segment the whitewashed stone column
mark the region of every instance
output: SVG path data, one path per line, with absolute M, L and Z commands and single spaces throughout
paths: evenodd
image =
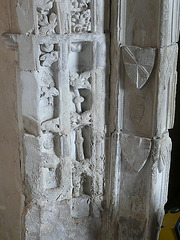
M 111 23 L 112 38 L 111 39 L 111 70 L 110 115 L 111 119 L 110 124 L 110 133 L 111 143 L 109 147 L 110 157 L 108 162 L 106 182 L 107 187 L 106 192 L 106 202 L 107 214 L 105 218 L 102 239 L 112 240 L 119 239 L 138 240 L 143 239 L 156 240 L 158 236 L 164 212 L 164 204 L 166 203 L 169 177 L 170 157 L 172 144 L 167 130 L 173 127 L 174 119 L 176 87 L 177 76 L 176 69 L 178 48 L 177 43 L 179 35 L 179 0 L 172 1 L 168 0 L 157 1 L 147 0 L 118 0 L 112 2 Z
M 106 39 L 104 23 L 104 13 L 105 5 L 104 0 L 21 0 L 17 7 L 18 20 L 22 33 L 21 35 L 4 35 L 10 48 L 16 48 L 18 43 L 19 67 L 17 71 L 17 78 L 22 91 L 19 97 L 22 108 L 22 116 L 24 132 L 23 140 L 24 150 L 24 172 L 23 177 L 25 199 L 24 216 L 25 240 L 32 240 L 73 240 L 95 239 L 101 230 L 101 203 L 103 199 L 104 173 L 105 156 L 104 149 L 106 128 L 105 124 L 106 76 Z

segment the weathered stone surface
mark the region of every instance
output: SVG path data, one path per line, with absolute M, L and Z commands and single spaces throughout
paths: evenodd
M 20 80 L 22 85 L 22 110 L 24 134 L 25 187 L 25 193 L 29 208 L 25 217 L 25 226 L 28 230 L 25 239 L 40 239 L 44 240 L 51 239 L 95 239 L 97 234 L 100 230 L 101 220 L 100 212 L 103 195 L 105 152 L 105 96 L 106 56 L 106 37 L 103 26 L 104 18 L 104 1 L 97 2 L 93 0 L 83 1 L 79 0 L 59 1 L 47 0 L 29 1 L 19 1 L 17 9 L 21 29 L 23 34 L 13 38 L 18 45 L 19 57 Z M 34 214 L 36 225 L 32 222 Z M 10 46 L 17 46 L 15 42 Z
M 157 135 L 160 135 L 168 129 L 174 128 L 173 127 L 174 123 L 175 111 L 175 103 L 177 76 L 176 67 L 177 69 L 177 62 L 178 48 L 177 44 L 173 44 L 173 45 L 165 47 L 160 48 L 159 50 L 158 65 L 159 63 L 158 84 L 158 95 L 157 120 L 157 124 L 156 129 Z
M 136 88 L 140 89 L 145 85 L 148 80 L 150 76 L 154 66 L 156 49 L 148 48 L 141 48 L 134 46 L 126 46 L 124 47 L 123 48 L 123 58 L 125 66 L 126 72 L 130 79 L 132 81 Z
M 147 161 L 149 157 L 151 149 L 151 139 L 143 138 L 135 136 L 133 136 L 122 133 L 120 138 L 120 142 L 122 154 L 122 162 L 123 160 L 124 164 L 127 164 L 127 171 L 129 168 L 129 171 L 138 172 L 143 168 Z
M 26 199 L 24 209 L 25 239 L 54 240 L 87 240 L 100 238 L 104 240 L 129 239 L 157 239 L 163 215 L 163 208 L 167 197 L 168 177 L 170 164 L 171 142 L 168 135 L 168 131 L 173 125 L 175 103 L 174 99 L 176 84 L 177 41 L 179 33 L 178 13 L 179 9 L 179 2 L 167 0 L 160 1 L 144 0 L 128 0 L 120 1 L 116 0 L 111 2 L 111 19 L 104 14 L 109 7 L 107 0 L 36 0 L 19 0 L 17 7 L 19 23 L 22 35 L 4 35 L 10 49 L 18 51 L 19 61 L 18 80 L 22 90 L 19 105 L 20 129 L 24 130 L 21 144 L 24 148 L 23 155 L 24 173 L 23 186 Z M 107 30 L 111 22 L 111 39 L 110 54 L 105 50 L 110 48 Z
M 106 181 L 106 213 L 103 219 L 103 228 L 102 239 L 158 239 L 158 235 L 164 213 L 164 205 L 167 199 L 170 158 L 172 145 L 167 130 L 173 127 L 174 113 L 174 107 L 176 83 L 177 44 L 179 33 L 179 1 L 167 1 L 137 0 L 128 0 L 126 1 L 113 1 L 111 7 L 113 15 L 111 19 L 111 71 L 110 94 L 110 123 L 109 130 L 110 142 L 108 150 L 108 157 Z M 143 71 L 138 69 L 144 67 L 147 71 L 147 76 L 143 75 Z M 144 57 L 149 48 L 150 53 L 148 58 Z M 156 56 L 153 57 L 152 51 L 156 52 Z M 151 57 L 151 61 L 146 61 Z
M 160 45 L 163 46 L 169 46 L 178 42 L 179 38 L 179 33 L 180 27 L 179 18 L 180 4 L 178 0 L 176 0 L 172 2 L 169 0 L 163 0 L 161 3 L 160 7 L 161 7 L 161 18 L 160 25 L 161 23 L 160 32 Z

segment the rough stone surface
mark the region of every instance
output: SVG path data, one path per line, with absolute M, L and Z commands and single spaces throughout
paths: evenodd
M 17 50 L 19 63 L 17 74 L 17 78 L 22 88 L 19 102 L 21 125 L 24 131 L 22 142 L 24 171 L 22 175 L 25 198 L 24 217 L 25 240 L 92 240 L 97 239 L 108 240 L 125 239 L 134 240 L 157 239 L 164 213 L 163 209 L 167 198 L 168 180 L 172 144 L 167 130 L 173 127 L 175 106 L 175 98 L 177 75 L 176 68 L 178 48 L 177 44 L 179 32 L 179 0 L 162 0 L 164 1 L 140 0 L 107 1 L 103 0 L 19 0 L 17 7 L 17 12 L 19 24 L 22 34 L 18 35 L 3 34 L 7 46 L 12 50 Z M 109 43 L 109 25 L 110 23 L 111 38 Z M 111 3 L 111 18 L 108 12 Z
M 173 127 L 177 76 L 176 68 L 178 47 L 177 44 L 179 33 L 179 1 L 169 1 L 135 0 L 117 1 L 112 2 L 111 23 L 111 62 L 110 123 L 109 133 L 110 139 L 106 179 L 106 209 L 103 220 L 103 231 L 101 239 L 113 240 L 116 239 L 158 239 L 158 236 L 164 213 L 164 205 L 167 199 L 171 149 L 172 145 L 169 137 L 168 130 Z
M 24 209 L 25 227 L 25 239 L 39 239 L 43 240 L 54 239 L 95 239 L 101 229 L 101 213 L 104 187 L 105 145 L 106 126 L 105 117 L 106 85 L 106 39 L 105 30 L 103 26 L 104 14 L 100 9 L 104 9 L 104 0 L 97 3 L 93 0 L 74 0 L 65 1 L 42 0 L 34 1 L 27 0 L 18 2 L 17 15 L 22 35 L 11 35 L 5 34 L 4 37 L 9 48 L 18 48 L 19 65 L 18 80 L 22 86 L 21 100 L 22 104 L 22 126 L 24 130 L 23 142 L 24 150 L 24 164 L 25 172 L 23 181 L 26 201 L 26 205 Z

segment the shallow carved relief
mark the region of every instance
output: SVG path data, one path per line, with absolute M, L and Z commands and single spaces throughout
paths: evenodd
M 33 191 L 25 196 L 32 199 L 30 205 L 39 206 L 38 215 L 33 212 L 31 220 L 35 218 L 37 234 L 33 232 L 31 221 L 25 215 L 25 228 L 29 230 L 25 237 L 27 239 L 39 239 L 46 238 L 51 239 L 66 238 L 79 239 L 92 238 L 100 228 L 100 211 L 103 192 L 104 162 L 103 142 L 105 137 L 95 138 L 98 130 L 100 135 L 104 128 L 104 101 L 105 77 L 106 73 L 104 65 L 97 64 L 105 54 L 105 44 L 106 38 L 103 27 L 99 27 L 97 35 L 91 34 L 93 27 L 92 14 L 94 15 L 96 8 L 104 7 L 104 2 L 100 1 L 97 5 L 93 0 L 27 0 L 23 0 L 19 4 L 22 12 L 20 16 L 32 11 L 32 30 L 17 38 L 21 53 L 20 71 L 28 72 L 30 76 L 27 80 L 23 75 L 23 86 L 30 94 L 24 97 L 27 102 L 25 106 L 31 105 L 27 112 L 27 116 L 33 116 L 33 119 L 25 118 L 26 125 L 30 125 L 29 129 L 35 128 L 26 134 L 26 140 L 24 144 L 27 151 L 25 155 L 25 172 L 28 188 Z M 92 125 L 102 117 L 101 127 L 97 129 Z M 96 44 L 103 45 L 103 50 L 95 54 Z M 63 34 L 65 29 L 71 28 L 71 35 Z M 103 21 L 103 13 L 98 13 L 99 23 Z M 31 55 L 24 51 L 25 45 Z M 98 105 L 94 100 L 97 94 Z M 66 202 L 66 210 L 62 202 Z M 33 92 L 33 98 L 28 96 Z M 92 223 L 97 226 L 89 227 Z M 76 225 L 73 218 L 77 218 Z M 95 110 L 100 111 L 97 115 Z M 26 5 L 25 12 L 23 5 Z M 97 147 L 98 159 L 96 154 Z M 89 33 L 84 35 L 80 33 Z M 30 62 L 32 66 L 28 67 Z M 97 80 L 96 84 L 93 78 Z M 98 142 L 98 146 L 94 145 Z
M 83 103 L 85 99 L 80 95 L 80 89 L 91 89 L 90 78 L 90 74 L 89 72 L 85 72 L 80 75 L 76 73 L 71 73 L 70 76 L 70 85 L 72 89 L 72 100 L 75 106 L 75 108 L 73 112 L 71 112 L 71 121 L 72 127 L 73 129 L 91 124 L 91 112 L 88 110 L 83 112 L 81 104 Z
M 38 24 L 39 34 L 45 35 L 45 34 L 49 35 L 53 33 L 55 33 L 55 29 L 57 25 L 57 15 L 53 12 L 52 11 L 54 0 L 45 0 L 45 1 L 43 5 L 38 7 L 37 9 L 38 17 Z
M 123 58 L 127 75 L 135 86 L 136 88 L 140 89 L 145 85 L 149 78 L 153 69 L 155 60 L 156 50 L 157 49 L 151 48 L 142 48 L 134 46 L 127 46 L 123 47 Z
M 41 47 L 42 54 L 41 54 L 39 59 L 40 61 L 41 66 L 45 67 L 49 67 L 55 62 L 58 60 L 58 51 L 55 51 L 55 45 L 53 44 L 42 44 Z
M 154 140 L 153 153 L 154 161 L 157 161 L 158 169 L 159 173 L 163 172 L 164 168 L 166 164 L 166 161 L 169 160 L 169 156 L 171 152 L 172 148 L 172 143 L 170 138 L 168 134 L 166 134 L 160 139 L 158 139 Z
M 90 125 L 91 125 L 91 112 L 89 111 L 87 111 L 81 114 L 81 115 L 75 112 L 72 112 L 71 115 L 71 123 L 72 129 L 76 129 L 76 128 L 85 126 Z
M 131 102 L 129 110 L 130 112 L 130 116 L 132 121 L 136 124 L 140 124 L 140 123 L 142 120 L 144 116 L 145 110 L 145 106 L 142 100 L 141 99 L 137 99 L 135 102 Z
M 77 154 L 76 158 L 79 160 L 81 160 L 85 159 L 84 152 L 83 144 L 84 142 L 84 138 L 82 136 L 82 129 L 77 129 L 76 132 L 76 142 L 77 150 Z
M 86 110 L 87 111 L 83 110 L 82 104 L 86 101 L 84 97 L 82 96 L 80 91 L 82 90 L 84 91 L 91 90 L 91 73 L 89 72 L 85 72 L 81 74 L 76 73 L 72 72 L 71 74 L 70 72 L 70 82 L 69 80 L 71 90 L 73 106 L 71 114 L 71 124 L 72 128 L 75 132 L 76 137 L 75 141 L 76 147 L 76 160 L 81 161 L 86 158 L 85 157 L 85 153 L 84 144 L 86 141 L 83 136 L 83 128 L 87 126 L 91 125 L 91 116 L 90 105 L 89 107 L 86 103 Z
M 91 0 L 70 0 L 71 6 L 71 32 L 76 33 L 78 33 L 91 32 L 92 28 L 91 23 L 91 10 L 90 3 L 91 5 Z
M 91 196 L 93 190 L 92 181 L 92 170 L 90 165 L 90 161 L 88 159 L 84 159 L 80 161 L 73 161 L 73 196 L 77 196 L 75 197 L 82 196 Z
M 161 59 L 159 73 L 160 81 L 164 83 L 164 88 L 165 90 L 169 83 L 169 81 L 173 81 L 173 79 L 175 74 L 177 63 L 178 47 L 175 43 L 174 45 L 166 47 L 161 48 L 160 51 L 160 57 Z
M 41 128 L 43 131 L 54 132 L 54 133 L 59 132 L 59 116 L 58 118 L 52 119 L 46 121 L 41 124 Z
M 80 89 L 86 89 L 90 90 L 91 89 L 90 78 L 90 73 L 88 72 L 87 72 L 80 74 L 80 75 L 76 73 L 71 73 L 70 78 L 70 85 L 72 89 L 73 101 L 74 104 L 76 108 L 76 112 L 80 114 L 81 112 L 82 114 L 82 109 L 81 105 L 84 101 L 85 100 L 80 94 Z
M 89 72 L 85 72 L 81 74 L 75 73 L 71 73 L 70 78 L 70 85 L 75 89 L 81 89 L 83 88 L 91 90 L 89 89 L 91 89 L 91 85 L 90 81 L 91 73 Z
M 47 101 L 47 105 L 53 105 L 54 101 L 54 97 L 57 97 L 59 95 L 59 91 L 58 90 L 55 86 L 54 80 L 53 80 L 52 76 L 48 75 L 45 75 L 42 79 L 40 87 L 40 99 L 44 100 L 45 99 Z
M 135 172 L 135 173 L 140 172 L 146 163 L 149 157 L 151 149 L 151 139 L 147 138 L 137 137 L 138 136 L 129 135 L 122 133 L 120 139 L 121 146 L 122 150 L 122 157 L 123 161 L 127 166 L 127 170 Z

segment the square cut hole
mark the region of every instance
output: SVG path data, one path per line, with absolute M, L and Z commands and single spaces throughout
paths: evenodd
M 93 43 L 91 42 L 72 42 L 71 45 L 71 47 L 69 55 L 69 66 L 71 70 L 71 71 L 79 73 L 83 73 L 82 72 L 91 70 L 93 67 Z

